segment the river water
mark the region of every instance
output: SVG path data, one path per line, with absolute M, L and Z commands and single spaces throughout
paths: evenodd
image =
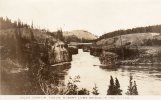
M 100 62 L 98 57 L 91 56 L 89 52 L 83 52 L 83 50 L 81 49 L 79 49 L 78 54 L 72 56 L 72 59 L 71 66 L 65 70 L 64 69 L 62 74 L 61 72 L 61 76 L 63 73 L 63 78 L 60 79 L 64 81 L 65 81 L 66 85 L 70 77 L 74 77 L 78 75 L 80 76 L 80 82 L 77 84 L 80 89 L 82 88 L 86 88 L 88 90 L 92 91 L 92 90 L 96 83 L 96 85 L 100 94 L 101 95 L 105 95 L 107 94 L 107 90 L 110 82 L 110 77 L 112 74 L 113 78 L 117 77 L 120 83 L 120 87 L 123 91 L 122 94 L 125 94 L 129 85 L 129 79 L 130 73 L 133 77 L 133 80 L 135 80 L 137 85 L 139 95 L 161 95 L 161 66 L 120 66 L 119 68 L 115 69 L 104 69 L 99 66 L 93 66 L 96 65 L 100 65 Z

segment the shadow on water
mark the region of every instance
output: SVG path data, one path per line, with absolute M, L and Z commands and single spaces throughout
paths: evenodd
M 161 66 L 159 65 L 152 65 L 154 66 L 150 65 L 138 66 L 131 66 L 121 65 L 120 68 L 117 69 L 123 72 L 130 71 L 128 72 L 137 73 L 137 72 L 149 74 L 152 78 L 153 77 L 161 78 L 161 75 L 157 75 L 161 73 Z
M 52 67 L 54 66 L 49 66 L 48 71 L 49 71 L 49 75 L 50 75 L 52 76 L 48 76 L 51 78 L 53 79 L 51 80 L 55 81 L 53 83 L 57 85 L 58 85 L 63 82 L 64 83 L 63 81 L 65 80 L 65 75 L 69 74 L 67 72 L 71 67 L 71 65 L 58 65 L 60 66 L 56 66 Z
M 53 94 L 60 94 L 61 91 L 64 90 L 65 84 L 64 79 L 65 81 L 65 75 L 67 75 L 67 71 L 71 68 L 70 64 L 68 64 L 66 65 L 50 66 L 45 66 L 45 67 L 40 69 L 38 72 L 38 80 L 40 87 L 44 94 L 48 94 L 46 95 Z
M 115 67 L 99 66 L 100 68 L 106 71 L 119 71 L 124 72 L 128 71 L 132 73 L 140 72 L 141 73 L 146 73 L 150 75 L 152 76 L 150 77 L 154 77 L 161 78 L 161 74 L 160 76 L 161 70 L 161 66 L 159 65 L 155 65 L 151 66 L 153 65 L 149 65 L 145 66 L 147 65 L 143 66 L 130 66 L 126 65 L 128 66 L 124 65 L 122 65 Z
M 99 68 L 107 71 L 117 71 L 119 67 L 113 67 L 103 66 L 99 66 Z

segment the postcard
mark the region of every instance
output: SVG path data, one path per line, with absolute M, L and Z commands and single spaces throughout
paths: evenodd
M 26 100 L 40 99 L 53 100 L 105 100 L 109 99 L 113 100 L 118 99 L 128 100 L 135 99 L 161 99 L 161 12 L 161 0 L 0 0 L 0 63 L 1 73 L 0 88 L 1 100 L 11 99 Z

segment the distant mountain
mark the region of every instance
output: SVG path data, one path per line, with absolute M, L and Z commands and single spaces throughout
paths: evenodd
M 83 30 L 74 30 L 72 31 L 67 31 L 63 32 L 64 39 L 67 41 L 72 42 L 85 42 L 91 40 L 93 40 L 98 39 L 96 38 L 98 37 L 93 34 L 87 31 Z

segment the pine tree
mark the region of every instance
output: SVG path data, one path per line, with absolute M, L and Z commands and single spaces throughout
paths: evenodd
M 95 95 L 99 95 L 98 91 L 97 87 L 98 88 L 95 83 L 95 87 L 93 89 L 92 94 Z
M 30 29 L 30 33 L 31 39 L 33 42 L 35 39 L 34 34 L 32 30 L 33 29 Z
M 129 85 L 130 84 L 128 87 L 128 90 L 126 94 L 128 95 L 132 95 L 133 87 L 132 81 L 133 77 L 130 75 Z
M 33 22 L 32 20 L 31 28 L 33 29 Z
M 115 95 L 115 87 L 113 77 L 111 75 L 110 81 L 109 90 L 108 88 L 107 95 Z
M 128 91 L 125 93 L 128 95 L 138 95 L 137 86 L 135 80 L 133 85 L 132 79 L 133 81 L 133 78 L 130 74 L 130 79 L 129 83 L 130 85 L 128 87 Z
M 120 88 L 120 84 L 117 78 L 115 80 L 115 90 L 116 88 L 115 92 L 116 90 L 116 95 L 122 95 L 121 91 L 122 93 L 122 90 Z
M 134 81 L 133 92 L 134 95 L 138 95 L 137 87 L 136 82 L 137 81 Z
M 78 91 L 78 95 L 89 95 L 90 94 L 88 90 L 84 88 L 82 88 L 82 89 Z
M 61 29 L 57 31 L 57 39 L 61 40 L 62 42 L 64 40 L 63 33 Z
M 112 76 L 111 76 L 109 88 L 107 92 L 107 95 L 122 95 L 121 91 L 122 93 L 122 90 L 120 88 L 120 84 L 117 78 L 115 78 L 115 84 L 113 78 Z

